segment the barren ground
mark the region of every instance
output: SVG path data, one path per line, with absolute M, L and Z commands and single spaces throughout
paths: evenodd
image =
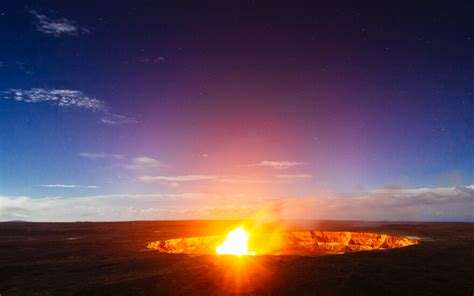
M 181 237 L 221 234 L 236 222 L 174 221 L 151 222 L 81 223 L 0 223 L 0 296 L 17 295 L 215 295 L 230 294 L 293 295 L 474 295 L 474 223 L 383 223 L 314 221 L 294 223 L 291 230 L 308 229 L 312 230 L 361 231 L 422 237 L 422 242 L 418 245 L 393 250 L 364 252 L 316 257 L 292 256 L 259 256 L 236 259 L 228 256 L 200 255 L 175 255 L 146 251 L 145 247 L 149 241 Z

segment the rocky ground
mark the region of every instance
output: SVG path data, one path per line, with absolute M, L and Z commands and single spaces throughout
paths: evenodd
M 420 237 L 423 241 L 418 245 L 383 251 L 373 251 L 315 257 L 303 256 L 264 256 L 246 257 L 237 259 L 231 256 L 164 254 L 146 250 L 147 242 L 180 237 L 201 236 L 222 234 L 236 222 L 229 221 L 215 222 L 195 221 L 159 221 L 153 222 L 89 223 L 0 223 L 0 292 L 1 296 L 16 295 L 221 295 L 228 294 L 275 295 L 474 295 L 474 223 L 383 223 L 312 221 L 292 223 L 291 230 L 356 231 Z

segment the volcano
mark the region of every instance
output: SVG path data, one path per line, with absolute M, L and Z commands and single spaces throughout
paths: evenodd
M 420 242 L 413 238 L 375 233 L 336 231 L 303 231 L 268 233 L 248 233 L 241 227 L 230 232 L 227 236 L 221 235 L 170 239 L 151 242 L 147 245 L 147 249 L 166 253 L 181 254 L 217 254 L 244 255 L 292 255 L 315 256 L 338 254 L 361 251 L 365 251 L 386 250 L 414 245 Z M 226 251 L 222 251 L 225 247 Z

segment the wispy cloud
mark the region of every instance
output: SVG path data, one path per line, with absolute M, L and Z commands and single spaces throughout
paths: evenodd
M 33 88 L 28 90 L 22 89 L 10 89 L 3 92 L 5 98 L 28 103 L 35 103 L 44 102 L 61 107 L 73 107 L 87 109 L 96 112 L 105 112 L 106 108 L 104 102 L 95 98 L 87 96 L 83 93 L 79 91 L 66 89 L 55 89 Z
M 474 203 L 474 185 L 469 186 L 426 188 L 404 189 L 385 189 L 373 190 L 365 192 L 341 193 L 332 193 L 328 192 L 316 194 L 314 206 L 315 212 L 319 218 L 327 219 L 381 220 L 431 221 L 432 220 L 461 220 L 474 221 L 473 210 L 472 204 Z
M 279 174 L 281 175 L 276 175 L 277 178 L 282 179 L 306 179 L 314 177 L 310 174 Z
M 63 184 L 46 184 L 44 185 L 40 185 L 38 186 L 49 188 L 78 188 L 93 189 L 100 188 L 100 186 L 90 185 L 81 185 Z
M 145 175 L 139 177 L 139 180 L 147 182 L 152 181 L 176 182 L 190 182 L 195 181 L 212 180 L 219 179 L 219 176 L 205 175 L 192 175 L 170 176 L 153 176 Z
M 160 176 L 144 175 L 139 177 L 139 180 L 147 182 L 157 181 L 166 182 L 174 182 L 174 186 L 175 185 L 180 182 L 203 181 L 217 181 L 227 183 L 293 183 L 293 181 L 297 181 L 299 179 L 307 179 L 312 178 L 312 175 L 306 174 L 296 174 L 280 175 L 265 177 L 253 176 L 231 175 L 204 175 L 200 174 L 198 175 L 188 175 L 168 176 L 158 175 Z
M 150 157 L 146 157 L 142 156 L 143 157 L 138 157 L 133 160 L 132 164 L 127 165 L 127 168 L 134 170 L 147 170 L 163 168 L 168 168 L 169 166 L 156 159 Z
M 169 206 L 169 202 L 175 201 L 181 204 L 185 201 L 192 204 L 194 201 L 211 200 L 216 200 L 216 196 L 212 194 L 197 193 L 167 194 L 156 193 L 152 194 L 121 194 L 99 195 L 81 196 L 72 198 L 52 197 L 33 198 L 26 196 L 0 196 L 0 221 L 5 220 L 14 220 L 18 219 L 32 221 L 79 221 L 83 220 L 94 221 L 131 220 L 156 219 L 170 218 L 178 216 L 182 213 L 189 213 L 195 211 L 180 207 Z
M 88 29 L 79 25 L 75 21 L 65 18 L 53 18 L 46 15 L 35 10 L 29 10 L 30 14 L 35 18 L 34 22 L 38 31 L 44 34 L 56 37 L 71 36 L 76 36 L 81 34 L 85 34 L 90 33 Z
M 273 161 L 265 160 L 258 163 L 247 165 L 250 167 L 260 166 L 261 167 L 266 167 L 274 169 L 287 169 L 296 166 L 304 165 L 304 163 L 302 162 L 288 161 Z
M 227 195 L 203 193 L 154 194 L 119 194 L 82 196 L 70 198 L 52 197 L 35 198 L 24 196 L 0 196 L 0 220 L 63 221 L 90 220 L 94 221 L 115 220 L 174 219 L 204 219 L 217 218 L 224 219 L 252 217 L 259 218 L 263 217 L 274 218 L 363 220 L 376 221 L 474 221 L 472 206 L 474 202 L 474 185 L 469 186 L 405 189 L 385 189 L 351 193 L 321 192 L 305 196 L 260 197 L 243 195 Z
M 104 124 L 118 125 L 132 123 L 137 123 L 138 121 L 136 119 L 122 115 L 114 114 L 106 112 L 101 118 L 101 122 L 106 123 Z
M 119 154 L 99 153 L 92 153 L 86 152 L 82 152 L 78 154 L 80 157 L 92 159 L 123 159 L 125 155 Z
M 260 183 L 269 182 L 269 180 L 265 180 L 252 176 L 230 176 L 208 175 L 189 175 L 167 176 L 156 176 L 144 175 L 139 177 L 139 180 L 147 182 L 157 181 L 166 182 L 170 182 L 174 185 L 178 185 L 178 183 L 183 182 L 211 181 L 217 181 L 229 183 Z
M 14 100 L 19 102 L 34 103 L 47 103 L 59 107 L 67 107 L 83 109 L 101 114 L 101 121 L 106 124 L 116 124 L 133 123 L 138 122 L 134 119 L 121 115 L 110 113 L 104 101 L 86 95 L 81 91 L 66 89 L 57 89 L 35 88 L 30 89 L 11 89 L 1 92 L 4 98 Z

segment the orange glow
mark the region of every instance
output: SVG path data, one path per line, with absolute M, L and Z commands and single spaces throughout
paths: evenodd
M 240 256 L 245 255 L 255 255 L 255 252 L 250 252 L 248 246 L 248 242 L 250 237 L 250 233 L 241 226 L 228 233 L 225 241 L 221 244 L 216 247 L 216 253 L 220 255 L 224 255 L 224 254 Z

